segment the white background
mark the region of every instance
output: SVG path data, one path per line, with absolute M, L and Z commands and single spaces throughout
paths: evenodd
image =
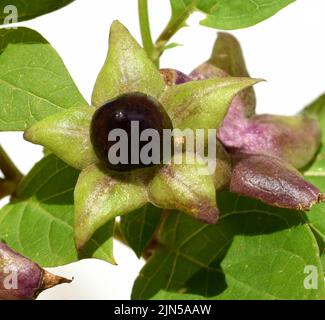
M 240 39 L 251 75 L 268 80 L 256 86 L 258 101 L 258 112 L 293 114 L 325 91 L 325 0 L 298 0 L 270 19 L 253 27 L 233 32 Z M 89 102 L 95 80 L 105 58 L 107 49 L 109 27 L 113 20 L 118 19 L 128 27 L 136 38 L 140 41 L 137 13 L 137 0 L 77 0 L 75 3 L 59 11 L 22 24 L 37 30 L 55 47 L 63 59 L 82 93 Z M 49 290 L 41 295 L 39 299 L 129 299 L 132 285 L 143 263 L 137 259 L 133 253 L 116 242 L 115 255 L 119 266 L 112 266 L 104 262 L 93 260 L 84 261 L 52 270 L 58 274 L 74 278 L 73 284 L 65 285 Z M 190 27 L 182 30 L 174 37 L 173 41 L 183 43 L 183 47 L 167 51 L 162 60 L 162 67 L 174 67 L 188 73 L 196 66 L 208 58 L 216 35 L 216 30 L 198 26 L 198 22 L 202 16 L 198 12 L 189 21 Z M 27 173 L 34 163 L 42 157 L 41 148 L 25 142 L 20 133 L 0 133 L 0 142 L 24 173 Z M 165 25 L 170 14 L 169 0 L 150 0 L 153 34 L 155 38 Z M 6 201 L 0 201 L 1 206 Z

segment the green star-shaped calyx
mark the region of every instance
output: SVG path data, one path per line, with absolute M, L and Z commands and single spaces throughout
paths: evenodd
M 83 247 L 97 229 L 116 217 L 140 208 L 149 202 L 159 207 L 167 209 L 177 209 L 209 223 L 215 223 L 219 217 L 216 199 L 216 190 L 223 186 L 227 179 L 226 169 L 228 164 L 224 158 L 217 161 L 216 172 L 211 175 L 201 175 L 202 164 L 194 161 L 192 165 L 184 164 L 169 164 L 134 171 L 130 173 L 120 173 L 107 170 L 100 165 L 93 151 L 89 136 L 90 121 L 95 110 L 107 101 L 127 92 L 142 92 L 158 99 L 167 111 L 175 128 L 184 129 L 218 129 L 223 121 L 233 97 L 242 90 L 260 81 L 255 79 L 230 77 L 196 81 L 172 87 L 167 86 L 154 64 L 125 27 L 116 20 L 111 27 L 108 55 L 96 82 L 92 98 L 92 106 L 75 108 L 55 114 L 35 124 L 25 131 L 25 138 L 29 141 L 42 145 L 70 165 L 82 170 L 75 191 L 75 235 L 76 243 L 79 248 Z

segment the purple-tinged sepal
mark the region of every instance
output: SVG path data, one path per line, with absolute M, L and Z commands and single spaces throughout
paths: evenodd
M 238 152 L 270 155 L 278 157 L 284 160 L 299 169 L 307 165 L 313 158 L 320 146 L 321 140 L 321 130 L 317 120 L 306 116 L 293 116 L 259 115 L 249 119 L 240 118 L 238 105 L 241 103 L 238 97 L 233 101 L 232 108 L 227 115 L 222 127 L 219 131 L 218 136 L 227 149 Z
M 70 280 L 54 275 L 44 270 L 38 265 L 14 251 L 5 244 L 0 241 L 0 300 L 29 300 L 36 299 L 39 294 L 43 291 L 59 284 L 72 282 Z
M 301 211 L 308 211 L 314 205 L 320 202 L 324 201 L 324 194 L 316 187 L 304 179 L 304 177 L 294 168 L 285 162 L 278 158 L 265 155 L 239 154 L 232 155 L 233 163 L 233 171 L 231 177 L 229 188 L 231 192 L 244 196 L 257 199 L 269 205 Z

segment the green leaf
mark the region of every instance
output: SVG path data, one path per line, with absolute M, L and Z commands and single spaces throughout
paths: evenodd
M 325 245 L 325 203 L 321 203 L 313 207 L 307 215 L 308 220 L 312 230 L 321 238 Z M 313 184 L 318 187 L 321 191 L 325 192 L 325 177 L 323 176 L 306 176 L 306 179 Z
M 305 170 L 304 174 L 308 176 L 325 176 L 325 119 L 325 94 L 318 98 L 314 101 L 301 112 L 302 114 L 317 118 L 323 133 L 322 136 L 322 145 L 315 159 L 311 165 Z
M 0 210 L 0 238 L 15 249 L 44 267 L 54 267 L 73 262 L 78 260 L 78 255 L 74 241 L 74 208 L 73 191 L 78 178 L 79 172 L 66 164 L 53 155 L 49 155 L 36 164 L 30 172 L 22 181 L 17 192 L 17 198 L 12 202 Z M 98 258 L 114 264 L 112 235 L 114 223 L 113 222 L 95 233 L 88 246 L 81 254 L 83 258 Z
M 79 177 L 75 190 L 75 238 L 78 249 L 82 248 L 96 231 L 104 225 L 118 216 L 122 215 L 140 208 L 147 203 L 147 198 L 146 189 L 144 185 L 144 176 L 147 170 L 138 170 L 132 173 L 119 174 L 94 165 L 92 165 L 83 170 Z
M 165 50 L 167 50 L 182 46 L 182 44 L 176 43 L 171 43 L 167 45 L 166 45 L 164 49 Z
M 40 34 L 33 30 L 24 27 L 20 27 L 16 29 L 11 28 L 9 29 L 0 29 L 0 53 L 1 53 L 6 49 L 8 45 L 31 44 L 43 43 L 46 44 L 47 42 Z
M 110 33 L 109 49 L 107 57 L 103 67 L 97 79 L 92 98 L 92 104 L 97 107 L 102 105 L 105 102 L 127 92 L 142 92 L 157 98 L 161 95 L 165 88 L 165 84 L 159 72 L 154 64 L 149 58 L 144 50 L 139 45 L 126 28 L 116 20 L 112 25 Z
M 320 285 L 318 290 L 308 290 L 304 288 L 304 269 L 306 265 L 313 265 L 317 267 L 319 272 L 319 284 L 323 283 L 324 274 L 322 269 L 317 242 L 305 221 L 304 215 L 294 211 L 270 207 L 254 200 L 241 197 L 225 192 L 220 196 L 219 205 L 222 213 L 219 223 L 215 225 L 204 225 L 185 215 L 171 212 L 161 227 L 159 240 L 162 247 L 156 250 L 143 269 L 135 283 L 132 295 L 134 299 L 146 299 L 152 297 L 161 290 L 204 296 L 213 299 L 325 299 L 325 287 Z
M 325 178 L 325 170 L 324 172 L 325 164 L 325 150 L 323 145 L 322 145 L 318 154 L 316 157 L 314 162 L 310 165 L 309 165 L 307 169 L 304 173 L 307 176 L 324 176 Z
M 0 29 L 0 36 L 5 39 L 2 45 L 3 52 L 0 56 L 0 96 L 1 100 L 0 115 L 0 131 L 16 131 L 23 130 L 40 120 L 50 115 L 69 108 L 89 106 L 86 102 L 75 85 L 64 64 L 55 50 L 37 32 L 25 28 L 21 29 L 20 28 L 11 31 Z M 20 38 L 23 42 L 18 42 Z
M 174 34 L 175 33 L 181 28 L 186 26 L 186 22 L 189 17 L 194 11 L 196 7 L 195 6 L 195 1 L 197 0 L 170 0 L 172 12 L 172 15 L 168 24 L 166 30 L 171 29 L 172 29 Z
M 18 22 L 27 20 L 43 15 L 61 8 L 73 2 L 75 0 L 37 0 L 29 1 L 27 4 L 25 0 L 1 0 L 0 3 L 1 10 L 0 11 L 0 18 L 1 24 L 5 24 L 5 20 L 12 11 L 8 7 L 9 13 L 6 13 L 4 9 L 7 6 L 15 6 L 17 9 L 18 17 Z
M 117 264 L 114 257 L 113 248 L 113 240 L 114 232 L 115 220 L 112 220 L 97 230 L 92 237 L 81 251 L 79 254 L 79 257 L 86 258 L 90 257 L 103 260 L 115 265 Z
M 265 0 L 249 0 L 245 1 L 241 0 L 198 0 L 197 8 L 208 15 L 201 23 L 203 25 L 208 27 L 227 30 L 244 28 L 252 26 L 269 18 L 288 5 L 294 2 L 296 0 L 279 0 L 275 1 Z M 193 2 L 190 0 L 184 0 L 187 2 Z
M 325 95 L 323 95 L 318 98 L 302 111 L 302 113 L 307 115 L 312 116 L 317 118 L 319 122 L 323 132 L 322 139 L 322 145 L 317 156 L 314 161 L 307 169 L 304 173 L 306 177 L 306 179 L 312 183 L 316 186 L 323 192 L 325 191 L 325 137 L 324 133 L 325 127 Z M 314 206 L 307 216 L 311 227 L 318 241 L 321 254 L 321 258 L 323 266 L 323 269 L 325 269 L 325 204 L 321 203 L 320 205 Z
M 178 21 L 182 21 L 190 15 L 195 9 L 206 14 L 206 18 L 201 21 L 201 24 L 208 27 L 227 30 L 244 28 L 249 27 L 269 18 L 288 5 L 296 0 L 279 0 L 275 1 L 265 0 L 214 0 L 170 0 L 172 11 L 172 16 L 169 25 L 177 24 Z M 184 26 L 186 24 L 184 23 L 178 27 Z
M 172 11 L 172 15 L 173 17 L 177 17 L 179 15 L 189 7 L 189 5 L 184 2 L 186 1 L 180 0 L 170 0 Z M 193 2 L 192 0 L 191 2 Z
M 73 108 L 66 111 L 60 112 L 46 118 L 38 122 L 25 131 L 24 138 L 33 143 L 42 145 L 49 151 L 53 153 L 68 164 L 75 168 L 80 169 L 86 168 L 91 164 L 96 162 L 97 158 L 94 152 L 90 140 L 89 131 L 90 123 L 95 109 L 88 107 L 84 108 Z
M 133 250 L 139 258 L 140 258 L 144 250 L 151 241 L 156 230 L 160 222 L 162 213 L 162 209 L 156 207 L 150 204 L 148 204 L 143 207 L 135 211 L 121 217 L 120 228 L 123 236 L 129 245 Z
M 316 238 L 317 239 L 320 252 L 320 256 L 323 268 L 325 271 L 325 203 L 321 203 L 315 206 L 308 212 L 307 217 L 312 231 L 313 231 Z M 318 187 L 321 191 L 325 192 L 325 175 L 324 177 L 325 169 L 325 163 L 321 164 L 318 160 L 319 171 L 309 171 L 310 176 L 306 176 L 306 179 Z M 317 174 L 314 177 L 313 174 Z
M 228 77 L 226 78 L 216 78 L 207 80 L 195 81 L 176 86 L 169 87 L 161 98 L 161 102 L 167 111 L 173 122 L 174 127 L 182 130 L 188 128 L 193 130 L 205 128 L 206 129 L 218 129 L 222 123 L 230 105 L 234 97 L 242 90 L 260 81 L 259 79 L 239 78 L 234 78 Z
M 170 292 L 162 290 L 160 291 L 152 297 L 151 296 L 150 300 L 205 300 L 205 298 L 201 296 L 197 295 L 184 294 L 171 292 Z
M 18 191 L 18 199 L 7 205 L 0 212 L 0 238 L 13 248 L 41 265 L 49 267 L 66 264 L 77 260 L 77 252 L 75 248 L 73 236 L 73 190 L 78 177 L 78 171 L 68 166 L 53 155 L 50 155 L 39 162 L 24 179 L 21 184 Z

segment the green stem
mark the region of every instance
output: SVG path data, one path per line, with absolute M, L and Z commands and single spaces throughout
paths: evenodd
M 155 49 L 154 46 L 151 34 L 150 23 L 148 9 L 148 0 L 138 0 L 138 4 L 139 18 L 141 34 L 143 45 L 149 57 L 152 57 Z
M 164 51 L 168 43 L 171 39 L 185 24 L 190 15 L 192 14 L 195 8 L 195 2 L 187 7 L 181 14 L 177 16 L 173 15 L 165 28 L 155 43 L 153 43 L 150 26 L 150 23 L 148 9 L 148 0 L 138 0 L 138 6 L 140 27 L 143 46 L 151 60 L 159 67 L 160 58 Z
M 189 5 L 179 16 L 175 17 L 175 16 L 171 18 L 168 24 L 161 34 L 158 38 L 155 44 L 155 50 L 154 50 L 152 59 L 158 66 L 159 64 L 159 60 L 164 51 L 166 46 L 171 39 L 185 24 L 187 20 L 193 12 L 195 8 L 195 7 L 194 3 L 193 5 Z
M 0 178 L 0 199 L 1 199 L 7 196 L 14 194 L 17 186 L 17 183 L 12 181 L 5 180 Z
M 23 176 L 22 174 L 12 161 L 4 150 L 0 144 L 0 169 L 3 173 L 6 179 L 12 181 L 19 182 Z

